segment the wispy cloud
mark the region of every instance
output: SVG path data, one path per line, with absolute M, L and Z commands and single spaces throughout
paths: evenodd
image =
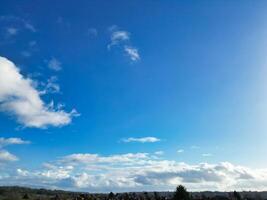
M 18 159 L 16 156 L 5 150 L 0 150 L 0 163 L 10 162 L 13 161 L 17 161 Z
M 122 142 L 127 143 L 133 142 L 144 143 L 150 143 L 159 142 L 160 140 L 159 138 L 153 137 L 143 137 L 137 138 L 132 137 L 128 138 L 125 138 L 121 139 Z
M 51 69 L 55 71 L 60 71 L 62 69 L 62 65 L 60 61 L 59 60 L 55 58 L 51 58 L 48 62 L 48 67 Z
M 24 21 L 25 28 L 33 32 L 36 32 L 37 31 L 35 27 L 30 23 L 26 21 Z
M 128 153 L 126 154 L 122 154 L 106 156 L 100 156 L 97 154 L 72 154 L 64 157 L 61 161 L 61 162 L 66 163 L 76 163 L 74 162 L 81 163 L 88 163 L 86 164 L 93 163 L 102 163 L 110 164 L 119 163 L 124 164 L 122 163 L 129 164 L 129 162 L 136 162 L 136 161 L 148 158 L 148 154 L 146 153 Z
M 13 27 L 10 27 L 6 28 L 6 33 L 7 31 L 8 35 L 12 36 L 17 34 L 18 33 L 18 29 Z
M 30 141 L 27 141 L 20 138 L 5 138 L 1 137 L 0 140 L 0 164 L 6 163 L 8 162 L 17 161 L 18 159 L 17 157 L 6 150 L 4 149 L 3 148 L 10 145 L 15 145 L 30 144 Z
M 140 60 L 140 56 L 137 48 L 136 48 L 129 46 L 125 46 L 124 49 L 125 51 L 132 61 L 135 61 Z
M 22 51 L 21 54 L 22 56 L 28 58 L 29 56 L 30 58 L 32 54 L 28 51 Z
M 37 32 L 37 30 L 33 24 L 23 18 L 17 17 L 18 16 L 6 15 L 2 15 L 4 16 L 0 16 L 0 21 L 4 21 L 10 23 L 8 24 L 13 27 L 8 28 L 11 30 L 10 34 L 14 33 L 14 29 L 16 29 L 16 33 L 18 29 L 22 29 L 27 30 L 34 33 L 35 32 Z M 10 29 L 11 28 L 13 29 Z
M 183 153 L 184 151 L 184 149 L 181 149 L 177 150 L 177 153 Z
M 135 62 L 139 60 L 140 60 L 140 55 L 137 48 L 132 46 L 130 43 L 131 43 L 131 37 L 130 39 L 131 34 L 127 31 L 119 29 L 117 26 L 113 26 L 109 28 L 109 30 L 111 34 L 110 38 L 110 42 L 107 47 L 109 51 L 114 45 L 114 47 L 116 46 L 122 48 L 123 50 L 126 54 L 131 60 L 131 61 Z
M 24 78 L 17 67 L 10 61 L 4 57 L 0 57 L 0 111 L 5 112 L 15 117 L 19 123 L 27 127 L 43 128 L 49 126 L 61 126 L 69 124 L 74 116 L 77 116 L 77 112 L 73 109 L 70 113 L 64 111 L 60 109 L 56 109 L 50 104 L 47 105 L 40 97 L 40 93 L 33 85 L 33 81 L 28 78 Z
M 124 41 L 126 41 L 130 39 L 130 36 L 128 32 L 126 31 L 113 31 L 111 34 L 111 42 L 108 46 L 108 48 L 109 50 L 112 46 L 117 45 Z
M 40 85 L 44 87 L 44 88 L 38 93 L 42 95 L 52 93 L 60 93 L 60 87 L 58 83 L 57 84 L 58 79 L 57 76 L 52 76 L 46 81 L 48 82 L 41 82 Z
M 154 152 L 155 155 L 160 156 L 164 155 L 164 151 L 158 151 Z
M 98 32 L 96 28 L 89 28 L 88 31 L 89 36 L 94 37 L 96 37 L 98 34 Z
M 0 148 L 1 148 L 5 146 L 14 145 L 29 144 L 30 144 L 30 141 L 26 141 L 21 139 L 22 138 L 5 138 L 1 137 L 0 140 Z
M 33 47 L 37 45 L 37 43 L 34 39 L 33 41 L 30 41 L 29 44 L 30 47 Z

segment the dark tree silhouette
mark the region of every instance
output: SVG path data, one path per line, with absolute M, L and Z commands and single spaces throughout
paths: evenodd
M 160 200 L 160 197 L 158 193 L 156 192 L 154 192 L 154 199 L 156 200 Z
M 145 200 L 151 200 L 150 196 L 149 196 L 148 192 L 144 192 Z
M 29 195 L 28 194 L 24 194 L 23 199 L 29 199 Z
M 180 185 L 176 188 L 175 194 L 174 192 L 173 200 L 191 200 L 189 192 L 187 192 L 186 188 L 184 186 Z
M 235 191 L 234 190 L 233 195 L 235 200 L 241 200 L 241 197 L 239 193 Z
M 108 196 L 108 199 L 110 200 L 114 199 L 115 196 L 113 192 L 110 192 Z
M 125 200 L 129 200 L 130 198 L 128 193 L 126 193 L 123 195 L 123 199 Z

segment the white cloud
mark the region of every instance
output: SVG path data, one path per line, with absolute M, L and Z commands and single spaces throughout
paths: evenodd
M 65 156 L 60 159 L 44 164 L 44 166 L 36 170 L 18 169 L 6 179 L 0 177 L 0 184 L 4 183 L 20 185 L 26 185 L 65 189 L 106 192 L 111 190 L 116 191 L 161 190 L 174 190 L 177 184 L 183 184 L 191 190 L 238 190 L 243 189 L 248 190 L 267 189 L 267 169 L 253 169 L 246 167 L 237 165 L 227 162 L 223 162 L 215 164 L 201 163 L 193 165 L 175 161 L 156 158 L 154 154 L 144 153 L 133 153 L 102 156 L 98 154 L 73 154 Z
M 17 161 L 19 159 L 14 155 L 5 150 L 0 150 L 0 163 L 13 161 Z
M 12 145 L 28 144 L 30 143 L 30 141 L 26 141 L 21 139 L 22 138 L 5 138 L 1 137 L 0 140 L 0 148 L 5 146 Z
M 185 151 L 183 149 L 179 149 L 178 151 L 177 149 L 177 153 L 183 153 Z
M 104 163 L 108 164 L 119 163 L 124 163 L 128 165 L 129 164 L 133 162 L 135 162 L 141 159 L 146 159 L 148 155 L 147 153 L 137 153 L 135 154 L 131 153 L 127 153 L 129 154 L 124 154 L 108 156 L 100 156 L 97 154 L 72 154 L 65 157 L 61 160 L 62 162 L 66 163 L 87 163 L 85 164 L 93 163 Z
M 133 142 L 146 143 L 150 143 L 159 142 L 160 140 L 159 138 L 153 137 L 143 137 L 139 138 L 129 137 L 131 138 L 127 138 L 121 139 L 121 141 L 126 143 Z
M 16 156 L 7 151 L 8 150 L 3 149 L 3 147 L 11 145 L 15 145 L 28 144 L 31 142 L 29 141 L 23 140 L 20 138 L 5 138 L 1 137 L 0 140 L 0 167 L 1 165 L 1 164 L 5 164 L 12 161 L 16 161 L 19 159 Z
M 111 36 L 112 43 L 113 42 L 117 43 L 121 41 L 129 40 L 130 35 L 129 34 L 127 31 L 114 31 Z
M 111 43 L 108 45 L 108 49 L 110 49 L 112 46 L 117 45 L 124 41 L 126 41 L 130 39 L 130 35 L 127 31 L 123 31 L 116 30 L 112 31 L 110 39 L 111 39 Z
M 61 65 L 62 65 L 60 61 L 59 60 L 55 58 L 51 58 L 48 62 L 48 67 L 53 70 L 55 71 L 59 71 L 63 68 L 62 67 Z
M 125 46 L 124 49 L 125 51 L 132 61 L 135 61 L 140 60 L 140 55 L 139 57 L 138 49 L 135 48 L 130 46 Z
M 49 126 L 61 126 L 69 124 L 74 116 L 78 113 L 74 110 L 69 113 L 65 112 L 64 110 L 56 109 L 50 104 L 50 106 L 45 104 L 40 97 L 39 91 L 33 87 L 33 81 L 28 78 L 24 78 L 22 74 L 20 74 L 19 69 L 10 61 L 4 57 L 0 57 L 0 111 L 5 112 L 15 117 L 19 123 L 26 127 L 30 127 L 43 128 Z
M 107 47 L 109 51 L 113 46 L 114 46 L 118 47 L 123 50 L 126 54 L 132 61 L 136 61 L 140 60 L 140 55 L 137 48 L 131 46 L 130 35 L 131 35 L 128 31 L 122 30 L 121 30 L 116 26 L 112 26 L 109 28 L 110 34 L 111 32 L 110 38 L 110 42 Z

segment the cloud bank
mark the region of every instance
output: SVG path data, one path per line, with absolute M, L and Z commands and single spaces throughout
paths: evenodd
M 39 187 L 56 188 L 72 190 L 101 192 L 118 191 L 170 190 L 173 190 L 177 184 L 183 184 L 191 190 L 261 190 L 267 189 L 267 169 L 253 169 L 246 167 L 237 165 L 227 162 L 223 162 L 215 164 L 204 163 L 194 164 L 188 164 L 171 160 L 162 159 L 152 154 L 142 153 L 133 153 L 109 155 L 105 156 L 97 154 L 70 154 L 48 163 L 44 163 L 43 166 L 35 170 L 30 170 L 18 168 L 14 171 L 9 173 L 7 178 L 2 177 L 0 171 L 0 183 Z M 10 156 L 6 155 L 7 159 Z
M 44 101 L 40 98 L 40 94 L 38 90 L 33 86 L 33 82 L 31 79 L 23 77 L 16 65 L 6 58 L 0 56 L 0 111 L 8 114 L 13 117 L 15 117 L 18 122 L 26 127 L 43 128 L 49 126 L 61 126 L 69 124 L 74 116 L 78 113 L 74 109 L 70 112 L 66 112 L 63 110 L 54 108 L 53 105 L 45 104 Z

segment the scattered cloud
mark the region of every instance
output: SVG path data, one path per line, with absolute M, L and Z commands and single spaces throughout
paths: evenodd
M 3 163 L 7 162 L 16 161 L 19 159 L 14 155 L 5 150 L 0 150 L 0 164 Z
M 117 47 L 122 48 L 122 49 L 131 60 L 131 61 L 135 62 L 139 60 L 140 60 L 140 55 L 137 48 L 134 47 L 129 44 L 131 43 L 130 38 L 131 34 L 127 31 L 119 29 L 117 25 L 116 27 L 115 25 L 109 28 L 110 36 L 110 42 L 107 47 L 109 51 L 113 47 Z
M 53 70 L 55 71 L 59 71 L 63 68 L 62 67 L 61 65 L 62 65 L 60 61 L 59 60 L 55 58 L 51 58 L 48 62 L 48 67 Z
M 139 57 L 138 49 L 135 48 L 130 46 L 125 46 L 124 49 L 125 51 L 132 61 L 135 61 L 140 60 L 140 55 Z
M 169 160 L 160 159 L 153 154 L 145 153 L 135 153 L 119 154 L 104 156 L 97 154 L 88 154 L 71 154 L 47 163 L 35 170 L 29 170 L 20 168 L 9 174 L 8 178 L 0 177 L 0 183 L 33 186 L 64 189 L 105 192 L 110 191 L 120 191 L 155 190 L 173 190 L 179 184 L 183 184 L 191 190 L 237 190 L 241 188 L 246 190 L 253 189 L 267 189 L 267 169 L 253 169 L 246 167 L 237 165 L 227 162 L 223 162 L 215 164 L 201 163 L 193 165 Z M 12 160 L 12 156 L 9 158 Z
M 37 32 L 37 31 L 33 24 L 26 20 L 22 18 L 16 16 L 8 15 L 6 16 L 0 16 L 0 21 L 2 21 L 6 22 L 10 25 L 12 25 L 12 27 L 8 27 L 8 29 L 7 29 L 10 34 L 16 34 L 19 29 L 22 29 L 27 30 L 31 32 Z
M 160 140 L 159 138 L 153 137 L 143 137 L 139 138 L 129 137 L 131 138 L 127 138 L 121 139 L 122 142 L 127 143 L 133 142 L 146 143 L 150 143 L 159 142 Z
M 8 162 L 17 161 L 18 159 L 17 157 L 6 150 L 2 148 L 11 145 L 17 145 L 28 144 L 31 142 L 29 141 L 23 140 L 20 138 L 5 138 L 1 137 L 0 140 L 0 166 L 4 163 L 6 164 Z
M 181 149 L 177 150 L 177 153 L 183 153 L 184 151 L 184 149 Z
M 126 41 L 130 39 L 130 34 L 126 31 L 114 31 L 116 30 L 112 31 L 110 39 L 111 39 L 111 41 L 109 45 L 108 44 L 108 48 L 109 50 L 112 46 L 117 45 L 124 41 Z
M 22 138 L 5 138 L 1 137 L 0 140 L 0 148 L 4 147 L 5 146 L 14 145 L 29 144 L 30 142 L 31 141 L 27 141 L 20 139 Z
M 58 79 L 57 76 L 52 76 L 46 81 L 48 82 L 43 83 L 45 82 L 40 83 L 44 88 L 43 90 L 38 93 L 42 95 L 44 94 L 55 93 L 59 93 L 60 91 L 60 87 L 58 83 L 57 84 Z
M 68 113 L 63 110 L 59 109 L 55 109 L 51 104 L 46 105 L 40 97 L 40 92 L 33 86 L 33 82 L 30 78 L 25 78 L 20 72 L 18 68 L 9 60 L 3 57 L 0 57 L 0 111 L 7 113 L 12 116 L 15 117 L 18 122 L 26 127 L 44 128 L 48 126 L 63 126 L 68 124 L 72 121 L 72 117 L 77 116 L 75 109 Z

